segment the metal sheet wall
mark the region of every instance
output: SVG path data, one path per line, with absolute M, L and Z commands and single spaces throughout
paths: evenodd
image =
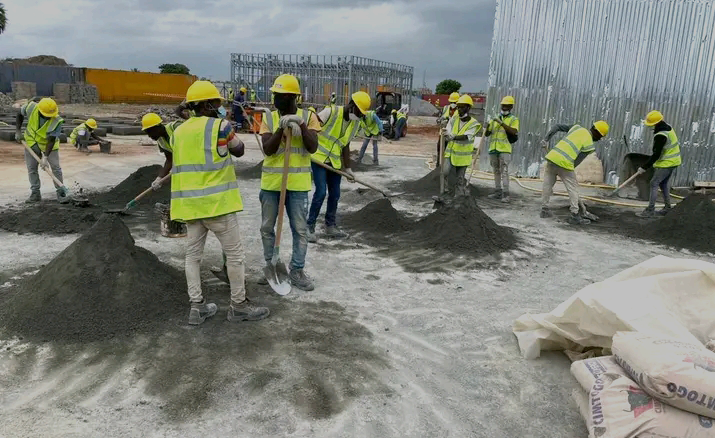
M 0 63 L 0 92 L 8 93 L 12 92 L 11 83 L 16 81 L 36 83 L 37 91 L 38 96 L 53 96 L 53 85 L 56 83 L 67 83 L 69 84 L 80 83 L 84 81 L 84 72 L 82 68 L 78 68 L 66 66 L 26 65 L 11 63 Z
M 684 185 L 696 180 L 715 180 L 715 30 L 715 8 L 711 0 L 497 0 L 497 5 L 490 63 L 487 114 L 498 115 L 500 97 L 511 94 L 517 98 L 515 113 L 521 120 L 520 139 L 514 150 L 513 168 L 518 174 L 533 174 L 543 156 L 539 142 L 554 123 L 573 123 L 588 124 L 602 118 L 610 123 L 609 136 L 597 143 L 597 153 L 603 162 L 605 177 L 618 171 L 624 155 L 629 152 L 651 153 L 652 131 L 642 126 L 642 120 L 651 109 L 660 110 L 679 136 L 684 163 L 675 174 L 675 184 Z M 487 168 L 487 157 L 482 157 L 481 166 Z M 625 146 L 624 137 L 628 139 L 629 148 Z
M 179 103 L 184 99 L 188 88 L 193 82 L 197 80 L 196 76 L 187 75 L 124 71 L 87 68 L 85 72 L 86 82 L 95 85 L 98 90 L 100 102 L 107 103 Z

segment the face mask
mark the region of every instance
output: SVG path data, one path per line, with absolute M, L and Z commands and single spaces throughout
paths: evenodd
M 451 107 L 452 109 L 456 108 L 456 103 L 451 103 L 450 105 L 450 109 Z
M 222 106 L 221 106 L 217 109 L 218 117 L 219 118 L 224 118 L 227 116 L 227 112 L 225 108 Z
M 353 121 L 357 121 L 361 118 L 360 117 L 353 113 L 350 113 L 349 116 L 349 120 Z
M 501 110 L 501 115 L 506 116 L 510 114 L 510 111 Z

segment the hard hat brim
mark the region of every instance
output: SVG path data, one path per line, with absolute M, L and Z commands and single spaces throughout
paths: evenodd
M 650 127 L 655 125 L 661 121 L 663 119 L 652 122 L 644 121 L 644 125 Z
M 58 111 L 59 110 L 52 111 L 54 112 L 46 113 L 44 110 L 43 112 L 40 108 L 39 112 L 44 116 L 50 118 L 55 117 L 59 114 Z
M 299 92 L 289 91 L 282 88 L 277 88 L 273 86 L 273 87 L 270 88 L 270 91 L 274 93 L 285 94 L 289 94 L 300 95 L 301 93 Z

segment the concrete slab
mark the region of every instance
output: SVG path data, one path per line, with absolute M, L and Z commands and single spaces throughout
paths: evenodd
M 117 135 L 139 135 L 144 134 L 140 126 L 121 126 L 113 125 L 111 133 Z

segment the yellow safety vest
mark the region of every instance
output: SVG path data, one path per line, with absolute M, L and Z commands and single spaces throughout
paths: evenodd
M 362 129 L 366 135 L 373 136 L 377 136 L 379 133 L 379 127 L 377 123 L 374 119 L 375 111 L 369 111 L 365 113 L 365 118 L 360 121 Z
M 73 145 L 75 144 L 78 135 L 80 130 L 86 130 L 84 131 L 90 130 L 88 126 L 87 127 L 86 122 L 83 123 L 74 128 L 69 137 L 68 142 Z
M 456 106 L 455 109 L 451 108 L 451 104 L 447 104 L 443 109 L 442 117 L 443 119 L 447 119 L 451 118 L 456 110 Z
M 289 159 L 289 171 L 287 185 L 287 190 L 296 191 L 311 191 L 311 154 L 304 148 L 301 131 L 293 133 L 291 141 L 291 153 Z M 276 153 L 265 157 L 262 166 L 261 189 L 271 191 L 281 191 L 285 152 L 285 138 L 282 138 L 280 146 Z M 276 111 L 272 111 L 269 117 L 265 118 L 266 124 L 271 132 L 275 133 L 279 128 L 280 114 Z M 298 109 L 296 115 L 300 116 L 307 125 L 312 112 Z
M 29 149 L 36 144 L 40 146 L 43 153 L 48 143 L 47 133 L 55 130 L 64 120 L 59 116 L 49 119 L 40 127 L 40 113 L 39 108 L 36 102 L 28 102 L 26 105 L 25 114 L 29 114 L 27 125 L 24 135 L 24 139 Z M 55 144 L 53 145 L 52 150 L 59 150 L 59 138 L 56 138 Z
M 578 125 L 574 125 L 569 131 L 566 137 L 559 141 L 556 146 L 547 153 L 545 158 L 552 163 L 565 169 L 573 171 L 575 166 L 574 165 L 576 159 L 581 152 L 588 153 L 593 152 L 595 148 L 592 136 L 589 130 Z
M 463 140 L 453 140 L 448 143 L 444 154 L 445 158 L 449 158 L 452 165 L 456 167 L 465 167 L 471 164 L 474 147 L 473 139 L 467 139 Z M 481 129 L 481 125 L 472 117 L 464 124 L 460 118 L 457 112 L 453 117 L 457 119 L 452 122 L 451 136 L 465 135 L 471 129 L 476 126 L 477 133 Z
M 399 112 L 397 114 L 396 120 L 405 119 L 406 119 L 406 114 Z
M 173 135 L 177 127 L 181 125 L 182 121 L 177 120 L 177 121 L 172 122 L 164 124 L 167 134 L 169 138 L 168 142 L 164 137 L 160 137 L 157 141 L 159 148 L 164 151 L 171 153 L 172 151 L 170 142 Z
M 502 153 L 512 153 L 512 146 L 508 139 L 506 132 L 503 127 L 494 120 L 490 122 L 489 130 L 491 131 L 489 152 L 496 151 Z M 514 128 L 518 131 L 519 129 L 519 119 L 512 114 L 509 114 L 508 116 L 502 119 L 502 122 L 508 126 Z
M 667 140 L 660 157 L 654 164 L 653 167 L 658 168 L 663 168 L 678 167 L 682 162 L 679 141 L 673 129 L 659 132 L 654 135 L 661 135 L 666 136 Z
M 170 212 L 172 220 L 185 221 L 217 217 L 243 210 L 242 201 L 233 165 L 229 154 L 222 158 L 218 153 L 217 148 L 218 134 L 222 119 L 205 117 L 192 117 L 178 127 L 171 138 L 171 147 L 173 154 L 173 164 L 171 176 L 171 203 Z
M 313 158 L 320 162 L 324 162 L 329 158 L 333 168 L 338 169 L 342 169 L 342 162 L 341 153 L 343 148 L 349 145 L 350 141 L 354 138 L 360 126 L 359 121 L 345 121 L 343 115 L 344 111 L 343 106 L 337 106 L 332 109 L 331 114 L 318 136 L 319 143 L 317 152 L 313 154 Z

